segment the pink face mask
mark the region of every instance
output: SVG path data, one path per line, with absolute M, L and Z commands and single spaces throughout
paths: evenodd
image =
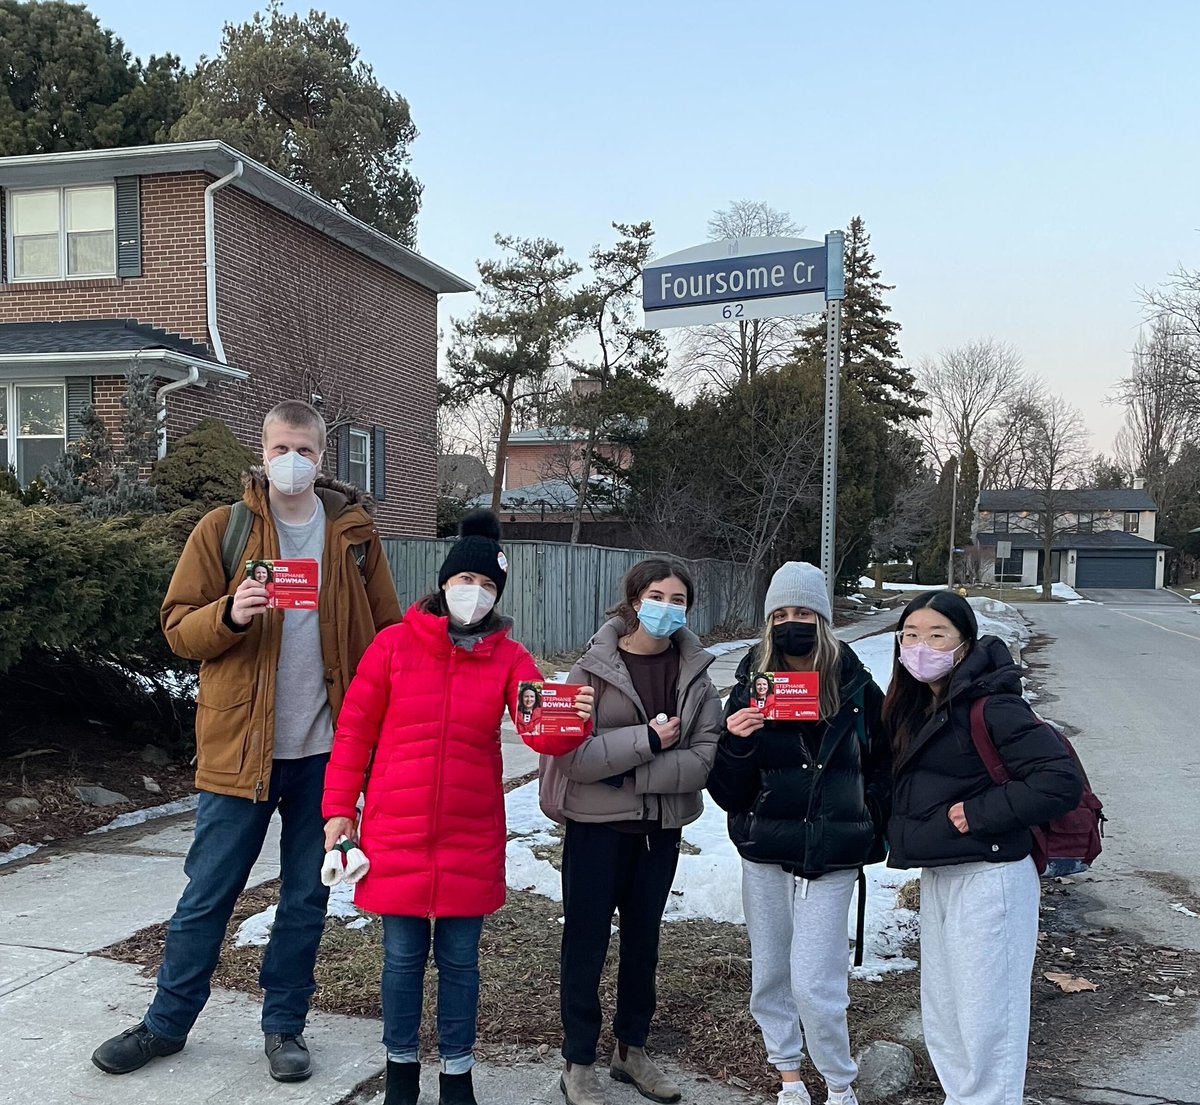
M 900 662 L 913 677 L 919 681 L 928 684 L 937 682 L 947 677 L 955 667 L 957 653 L 963 646 L 947 651 L 937 650 L 922 642 L 912 645 L 900 645 Z

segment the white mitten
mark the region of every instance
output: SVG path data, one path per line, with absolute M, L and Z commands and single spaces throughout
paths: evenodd
M 321 878 L 324 885 L 332 887 L 344 881 L 349 885 L 355 885 L 369 870 L 369 860 L 354 841 L 342 835 L 335 847 L 326 854 L 322 867 Z
M 346 841 L 344 850 L 345 864 L 343 875 L 343 880 L 349 885 L 354 885 L 368 872 L 370 865 L 369 859 L 356 843 L 351 841 Z

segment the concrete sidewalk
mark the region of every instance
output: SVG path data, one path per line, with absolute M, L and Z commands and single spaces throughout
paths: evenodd
M 305 1032 L 314 1056 L 314 1076 L 303 1084 L 285 1085 L 270 1081 L 262 1048 L 259 1001 L 244 994 L 215 990 L 183 1052 L 127 1076 L 111 1077 L 94 1068 L 89 1055 L 100 1042 L 139 1021 L 152 995 L 155 982 L 134 965 L 103 958 L 100 950 L 170 918 L 186 881 L 182 864 L 192 837 L 194 813 L 181 813 L 132 827 L 47 846 L 25 859 L 0 865 L 0 1072 L 4 1072 L 5 1099 L 47 1105 L 267 1105 L 367 1105 L 383 1099 L 370 1087 L 385 1065 L 380 1021 L 314 1013 Z M 475 1077 L 480 1105 L 518 1105 L 560 1102 L 558 1057 L 553 1053 L 540 1061 L 531 1051 L 529 1063 L 495 1067 L 480 1063 Z M 742 1092 L 677 1070 L 693 1105 L 745 1105 L 755 1099 Z M 504 744 L 505 781 L 520 779 L 536 768 L 537 757 L 523 745 Z M 250 880 L 256 886 L 278 875 L 278 817 Z M 437 1102 L 437 1067 L 425 1070 L 423 1105 Z M 612 1105 L 641 1100 L 632 1089 L 613 1083 L 608 1093 Z

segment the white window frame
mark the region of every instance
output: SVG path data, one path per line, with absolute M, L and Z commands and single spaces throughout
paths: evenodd
M 1134 511 L 1125 511 L 1124 515 L 1123 532 L 1135 535 L 1139 534 L 1140 526 L 1140 512 Z
M 23 387 L 59 387 L 63 394 L 63 432 L 61 436 L 64 453 L 69 442 L 69 421 L 70 415 L 67 405 L 67 382 L 65 378 L 55 378 L 37 379 L 25 379 L 7 380 L 0 383 L 0 389 L 4 389 L 4 397 L 7 431 L 5 439 L 8 449 L 8 463 L 19 476 L 18 461 L 18 443 L 22 440 L 57 440 L 59 435 L 20 435 L 19 430 L 18 390 Z
M 113 278 L 117 277 L 117 237 L 116 184 L 112 181 L 100 181 L 92 183 L 57 187 L 53 186 L 33 188 L 6 189 L 5 225 L 6 269 L 8 282 L 15 284 L 30 284 Z M 68 274 L 67 194 L 73 191 L 106 187 L 112 193 L 113 225 L 112 267 L 109 271 Z M 58 275 L 46 277 L 26 277 L 17 275 L 15 264 L 15 236 L 14 199 L 19 195 L 42 193 L 57 192 L 59 200 L 59 268 Z
M 365 465 L 365 479 L 360 489 L 369 493 L 373 485 L 372 456 L 373 443 L 372 434 L 369 430 L 358 429 L 351 427 L 348 432 L 347 447 L 348 466 L 352 466 L 356 463 L 352 460 L 353 446 L 356 439 L 360 439 L 364 443 Z M 353 479 L 348 479 L 351 473 L 347 472 L 348 482 L 354 483 Z

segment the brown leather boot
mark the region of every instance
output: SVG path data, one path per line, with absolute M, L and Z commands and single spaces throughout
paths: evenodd
M 644 1049 L 619 1043 L 614 1052 L 610 1067 L 610 1076 L 615 1080 L 632 1085 L 643 1096 L 653 1101 L 669 1105 L 680 1100 L 682 1096 L 681 1090 L 647 1055 Z
M 560 1087 L 568 1105 L 605 1105 L 605 1096 L 593 1064 L 577 1064 L 566 1061 L 560 1081 Z

